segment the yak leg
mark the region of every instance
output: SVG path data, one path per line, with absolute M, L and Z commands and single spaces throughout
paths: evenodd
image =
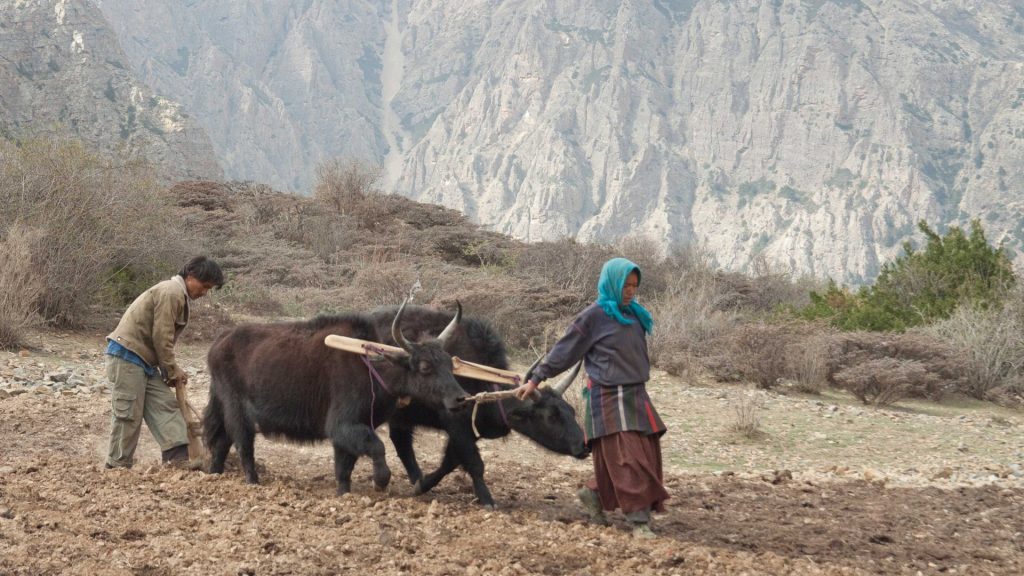
M 335 471 L 337 483 L 336 495 L 341 495 L 349 493 L 351 489 L 351 475 L 358 456 L 349 453 L 335 444 L 334 450 L 335 458 Z
M 456 460 L 460 462 L 463 468 L 471 477 L 475 494 L 479 503 L 486 508 L 495 508 L 495 502 L 484 480 L 484 464 L 473 436 L 466 434 L 457 434 L 450 438 L 446 451 L 454 451 Z
M 230 450 L 232 442 L 224 427 L 224 413 L 220 399 L 214 395 L 208 404 L 203 417 L 203 425 L 206 436 L 205 440 L 211 454 L 209 473 L 218 474 L 223 473 L 225 460 Z
M 336 460 L 340 451 L 351 456 L 353 460 L 361 455 L 368 455 L 373 461 L 373 480 L 376 490 L 383 491 L 390 482 L 391 472 L 385 460 L 385 446 L 370 427 L 362 424 L 346 425 L 337 428 L 331 435 L 335 448 Z M 346 471 L 336 464 L 336 472 L 338 473 L 339 493 L 346 493 L 350 488 L 351 467 Z
M 428 492 L 440 482 L 445 477 L 457 467 L 458 465 L 454 452 L 450 448 L 451 442 L 450 438 L 447 444 L 442 462 L 436 470 L 423 476 L 417 486 L 416 494 L 422 494 Z
M 422 471 L 417 461 L 413 444 L 413 429 L 394 427 L 392 423 L 389 433 L 390 439 L 400 460 L 404 466 L 408 476 L 410 483 L 415 485 L 422 479 L 423 475 Z
M 426 475 L 421 482 L 419 494 L 430 490 L 459 465 L 469 474 L 473 483 L 474 494 L 481 505 L 488 508 L 494 508 L 495 504 L 492 496 L 484 480 L 484 465 L 471 431 L 450 431 L 443 460 L 438 469 Z
M 231 439 L 222 429 L 208 441 L 211 457 L 209 473 L 219 474 L 224 471 L 224 464 L 232 443 Z
M 225 429 L 235 444 L 247 484 L 258 484 L 259 481 L 254 458 L 254 442 L 255 434 L 254 427 L 245 415 L 241 407 L 233 413 L 225 413 Z

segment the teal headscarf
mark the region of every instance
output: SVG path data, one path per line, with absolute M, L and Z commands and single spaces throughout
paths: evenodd
M 625 258 L 614 258 L 604 263 L 597 286 L 598 290 L 597 304 L 610 316 L 622 324 L 627 325 L 632 324 L 633 320 L 625 317 L 621 311 L 627 308 L 637 317 L 646 333 L 651 333 L 653 326 L 653 319 L 649 311 L 637 302 L 635 298 L 628 306 L 622 306 L 621 297 L 626 280 L 630 273 L 636 271 L 639 280 L 640 270 L 637 265 Z

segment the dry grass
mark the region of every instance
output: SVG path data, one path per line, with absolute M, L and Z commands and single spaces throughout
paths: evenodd
M 11 349 L 23 344 L 24 331 L 38 324 L 40 319 L 37 309 L 39 299 L 43 292 L 43 283 L 38 273 L 38 267 L 33 261 L 33 247 L 43 239 L 43 231 L 28 228 L 19 224 L 14 224 L 7 231 L 6 239 L 0 243 L 0 348 Z

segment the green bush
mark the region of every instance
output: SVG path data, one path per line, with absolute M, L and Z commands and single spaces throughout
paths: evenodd
M 983 309 L 998 305 L 1015 282 L 1012 265 L 1003 248 L 995 248 L 989 244 L 979 221 L 973 220 L 968 234 L 955 225 L 943 237 L 922 222 L 918 226 L 927 239 L 926 247 L 918 252 L 907 242 L 902 256 L 884 266 L 875 283 L 854 293 L 831 282 L 824 293 L 812 292 L 810 304 L 800 310 L 800 315 L 806 319 L 828 318 L 834 326 L 847 330 L 898 331 L 948 318 L 961 304 Z

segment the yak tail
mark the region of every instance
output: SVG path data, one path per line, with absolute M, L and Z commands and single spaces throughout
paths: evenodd
M 210 400 L 204 410 L 203 415 L 203 436 L 204 444 L 210 449 L 213 445 L 213 440 L 225 434 L 223 406 L 219 397 L 211 394 Z

